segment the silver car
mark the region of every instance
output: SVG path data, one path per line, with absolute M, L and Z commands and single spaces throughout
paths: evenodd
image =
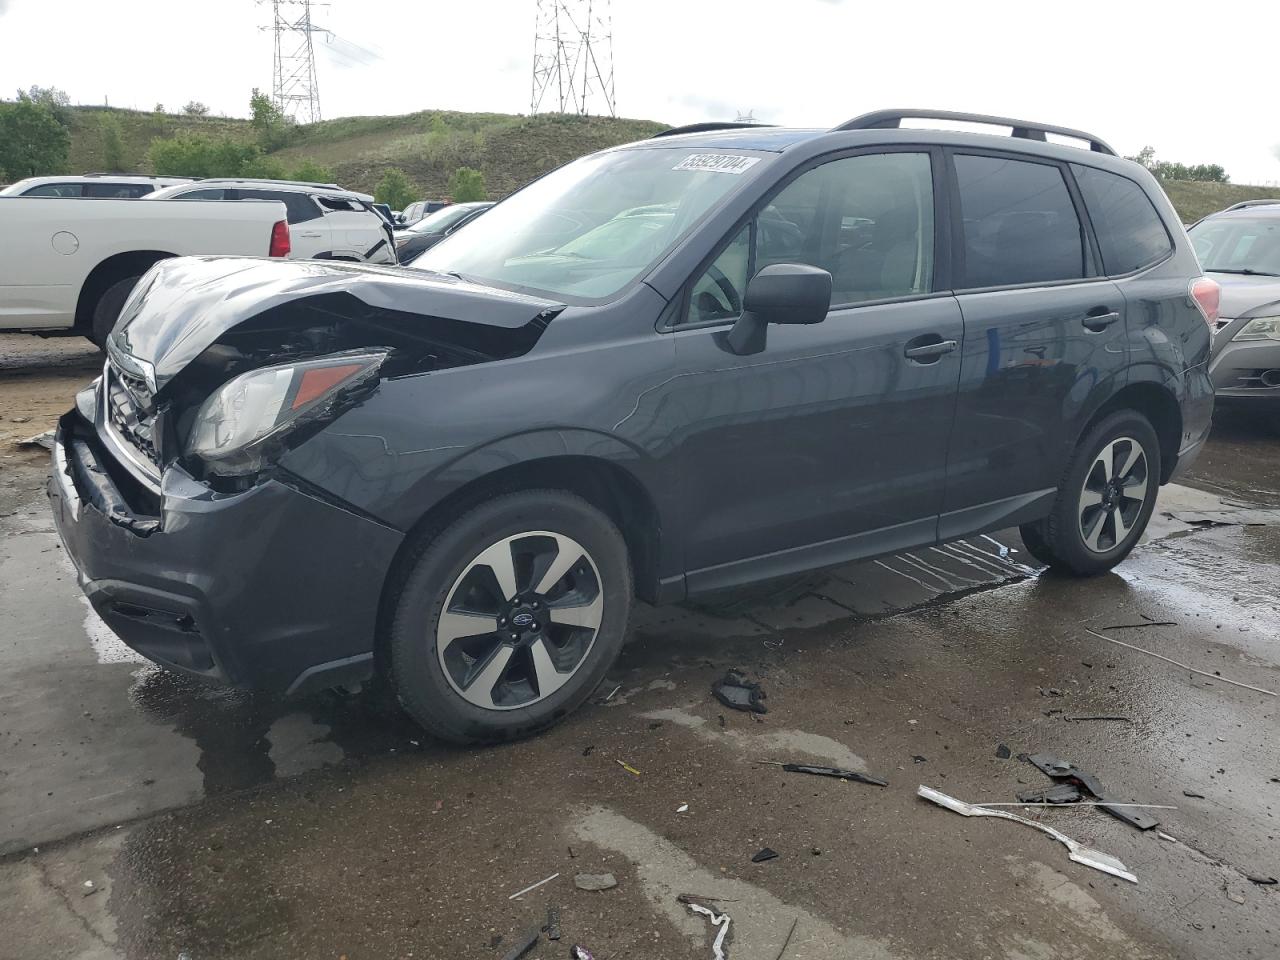
M 1206 273 L 1221 285 L 1219 316 L 1216 322 L 1210 372 L 1218 400 L 1280 405 L 1280 199 L 1265 201 L 1247 201 L 1202 219 L 1190 228 L 1189 235 Z

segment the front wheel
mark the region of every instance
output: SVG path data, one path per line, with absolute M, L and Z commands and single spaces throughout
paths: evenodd
M 392 678 L 403 707 L 431 734 L 456 743 L 479 743 L 514 739 L 539 732 L 563 718 L 591 694 L 619 654 L 627 628 L 632 601 L 632 576 L 625 541 L 609 518 L 581 498 L 563 491 L 535 490 L 504 495 L 475 508 L 424 540 L 395 596 L 390 641 Z
M 1159 441 L 1148 420 L 1136 411 L 1120 411 L 1104 418 L 1081 440 L 1066 469 L 1049 517 L 1020 527 L 1021 537 L 1032 556 L 1054 569 L 1076 576 L 1090 576 L 1108 571 L 1123 560 L 1139 541 L 1154 508 L 1161 474 Z
M 131 276 L 115 282 L 103 292 L 94 308 L 91 319 L 91 330 L 89 339 L 100 348 L 105 350 L 107 338 L 115 326 L 125 302 L 141 277 Z

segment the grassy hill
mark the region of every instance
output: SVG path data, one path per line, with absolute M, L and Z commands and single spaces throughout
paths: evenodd
M 400 167 L 426 198 L 445 196 L 452 171 L 463 164 L 483 171 L 491 197 L 502 196 L 566 161 L 605 147 L 648 137 L 666 126 L 653 121 L 557 115 L 529 117 L 503 114 L 424 111 L 400 116 L 349 117 L 296 127 L 288 146 L 271 154 L 290 168 L 309 158 L 329 168 L 342 185 L 371 193 L 387 168 Z M 100 107 L 80 107 L 73 110 L 70 168 L 76 172 L 103 170 L 101 116 L 110 115 L 120 124 L 126 156 L 133 171 L 146 171 L 148 147 L 152 139 L 192 131 L 247 140 L 253 135 L 247 120 L 151 113 Z M 1163 185 L 1183 220 L 1188 223 L 1239 200 L 1280 196 L 1280 188 L 1170 180 Z

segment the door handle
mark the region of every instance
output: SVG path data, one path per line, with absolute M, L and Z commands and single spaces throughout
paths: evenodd
M 926 337 L 921 337 L 910 341 L 903 351 L 906 358 L 923 362 L 934 362 L 942 356 L 955 350 L 959 343 L 955 340 L 944 340 L 936 339 L 936 335 L 930 335 Z M 932 339 L 932 342 L 921 342 Z
M 1091 311 L 1082 319 L 1082 323 L 1085 328 L 1094 332 L 1100 332 L 1120 319 L 1120 314 L 1115 311 L 1109 311 L 1100 307 Z
M 312 239 L 321 238 L 322 234 L 318 232 L 302 232 L 297 235 L 301 238 L 307 238 Z

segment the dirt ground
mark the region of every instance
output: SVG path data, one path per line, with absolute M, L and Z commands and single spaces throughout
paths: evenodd
M 1040 573 L 1011 533 L 862 565 L 693 607 L 638 610 L 633 639 L 595 700 L 544 737 L 495 749 L 463 751 L 434 744 L 380 698 L 328 694 L 298 702 L 198 687 L 140 662 L 87 609 L 51 528 L 42 494 L 47 454 L 13 449 L 10 440 L 48 428 L 100 362 L 87 343 L 0 337 L 0 799 L 0 957 L 94 960 L 277 958 L 502 958 L 557 907 L 563 938 L 540 937 L 527 958 L 564 958 L 580 942 L 600 960 L 712 958 L 713 927 L 675 898 L 696 893 L 729 915 L 728 960 L 1264 958 L 1280 955 L 1280 875 L 1278 698 L 1225 683 L 1223 678 L 1280 691 L 1280 527 L 1265 515 L 1213 525 L 1178 520 L 1198 510 L 1280 506 L 1280 437 L 1264 419 L 1218 414 L 1213 440 L 1188 486 L 1164 489 L 1151 538 L 1111 575 L 1082 582 Z M 1092 808 L 1014 810 L 1123 861 L 1136 885 L 1071 861 L 1064 845 L 1019 823 L 961 817 L 915 796 L 922 783 L 966 801 L 1003 802 L 1052 782 L 1019 755 L 1044 752 L 1069 760 L 1099 779 L 1112 799 L 1158 805 L 1159 826 L 1144 832 Z M 708 688 L 731 667 L 764 684 L 769 712 L 759 717 L 721 707 Z M 861 769 L 889 781 L 885 787 L 794 774 L 762 761 L 794 761 Z M 1197 667 L 1206 677 L 1096 638 L 1090 629 Z M 576 888 L 576 874 L 610 872 L 618 886 L 593 893 Z M 779 856 L 753 863 L 765 846 Z

